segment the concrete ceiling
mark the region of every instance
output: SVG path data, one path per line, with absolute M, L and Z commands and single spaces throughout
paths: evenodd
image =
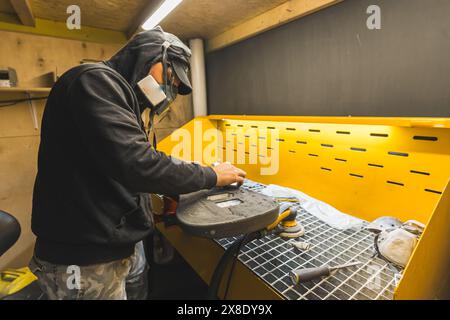
M 225 31 L 249 19 L 273 8 L 288 0 L 184 0 L 161 24 L 164 29 L 177 35 L 184 40 L 193 37 L 209 38 Z M 76 4 L 81 7 L 81 25 L 125 32 L 135 28 L 136 20 L 143 20 L 142 14 L 149 10 L 153 11 L 163 0 L 28 0 L 34 17 L 44 19 L 58 21 L 66 21 L 68 16 L 66 10 L 69 5 Z M 14 15 L 15 11 L 12 7 L 9 0 L 0 0 L 0 12 Z

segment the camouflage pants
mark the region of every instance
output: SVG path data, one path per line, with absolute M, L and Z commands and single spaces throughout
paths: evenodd
M 48 298 L 52 300 L 127 300 L 126 287 L 126 280 L 133 266 L 139 258 L 137 250 L 135 254 L 128 258 L 120 260 L 102 264 L 83 266 L 78 266 L 58 265 L 43 261 L 34 256 L 30 263 L 30 269 L 38 278 L 38 283 L 41 289 L 46 293 Z

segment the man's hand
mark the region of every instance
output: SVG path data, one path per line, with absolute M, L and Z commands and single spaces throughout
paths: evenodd
M 243 184 L 245 176 L 246 176 L 246 172 L 234 166 L 227 162 L 225 162 L 213 167 L 213 169 L 217 176 L 217 181 L 216 186 L 220 187 L 225 186 L 232 184 L 236 182 L 240 185 Z

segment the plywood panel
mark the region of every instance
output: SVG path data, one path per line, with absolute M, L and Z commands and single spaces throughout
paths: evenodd
M 162 23 L 163 28 L 186 39 L 196 36 L 205 38 L 219 34 L 240 23 L 273 8 L 288 0 L 184 0 Z M 141 18 L 140 14 L 150 2 L 155 2 L 157 8 L 159 0 L 80 0 L 76 1 L 68 0 L 32 0 L 32 9 L 35 16 L 39 18 L 58 21 L 66 21 L 68 15 L 65 11 L 69 5 L 76 4 L 80 6 L 82 17 L 81 15 L 81 25 L 127 32 L 132 26 L 136 19 Z M 11 13 L 11 8 L 4 6 L 0 6 L 0 11 Z
M 192 103 L 192 96 L 190 95 L 185 96 L 181 95 L 178 95 L 177 99 L 173 102 L 167 114 L 162 117 L 155 116 L 155 126 L 157 138 L 157 141 L 161 141 L 162 139 L 166 137 L 170 134 L 176 129 L 182 126 L 188 122 L 193 118 Z M 146 125 L 148 124 L 149 110 L 148 108 L 143 114 L 143 120 Z
M 184 0 L 161 24 L 166 31 L 176 34 L 181 38 L 186 39 L 195 37 L 208 38 L 219 34 L 245 21 L 271 9 L 288 0 L 225 0 Z
M 31 197 L 36 171 L 37 152 L 39 143 L 39 136 L 27 136 L 29 137 L 7 138 L 0 138 L 0 182 L 0 206 L 2 210 L 10 213 L 18 219 L 21 225 L 22 233 L 19 240 L 12 249 L 0 258 L 0 269 L 7 266 L 16 267 L 20 267 L 28 262 L 30 250 L 35 240 L 30 228 L 31 222 Z M 19 116 L 14 119 L 19 121 Z
M 13 106 L 5 107 L 0 107 L 0 138 L 13 137 L 35 136 L 39 136 L 40 123 L 42 116 L 46 100 L 41 100 L 32 102 L 36 111 L 38 122 L 38 126 L 36 129 L 33 119 L 31 107 L 28 102 L 18 104 Z M 2 95 L 0 95 L 0 99 L 3 100 Z M 23 95 L 21 98 L 25 98 Z
M 39 86 L 37 77 L 45 73 L 54 72 L 61 74 L 70 68 L 79 64 L 82 59 L 86 59 L 103 60 L 108 58 L 116 52 L 121 46 L 117 44 L 101 44 L 61 39 L 17 33 L 12 32 L 0 31 L 0 36 L 2 40 L 2 50 L 0 50 L 0 61 L 1 65 L 16 69 L 20 86 Z
M 15 13 L 14 9 L 11 4 L 9 0 L 0 0 L 0 12 L 9 13 Z
M 61 21 L 65 21 L 69 15 L 65 12 L 69 5 L 76 4 L 81 8 L 81 21 L 82 25 L 122 31 L 126 31 L 135 18 L 145 6 L 148 1 L 156 1 L 154 0 L 80 0 L 76 1 L 68 0 L 33 0 L 32 6 L 34 14 L 38 17 L 51 20 Z

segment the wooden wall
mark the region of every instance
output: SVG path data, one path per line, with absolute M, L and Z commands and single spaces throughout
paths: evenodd
M 31 255 L 34 244 L 34 238 L 30 228 L 32 190 L 36 173 L 37 152 L 39 144 L 40 122 L 45 104 L 45 100 L 33 102 L 36 112 L 39 126 L 36 130 L 29 102 L 7 107 L 0 107 L 0 208 L 14 215 L 21 222 L 22 232 L 20 239 L 10 251 L 0 258 L 0 270 L 6 267 L 20 267 L 27 264 Z M 110 57 L 121 46 L 116 44 L 99 44 L 18 33 L 0 31 L 0 66 L 16 68 L 20 87 L 37 87 L 42 86 L 39 76 L 52 71 L 61 74 L 70 68 L 79 64 L 82 59 L 104 60 Z M 169 115 L 157 125 L 159 140 L 171 133 L 174 129 L 180 126 L 192 118 L 191 100 L 189 96 L 178 98 Z M 10 94 L 0 93 L 0 101 L 18 98 L 25 98 L 23 94 Z

